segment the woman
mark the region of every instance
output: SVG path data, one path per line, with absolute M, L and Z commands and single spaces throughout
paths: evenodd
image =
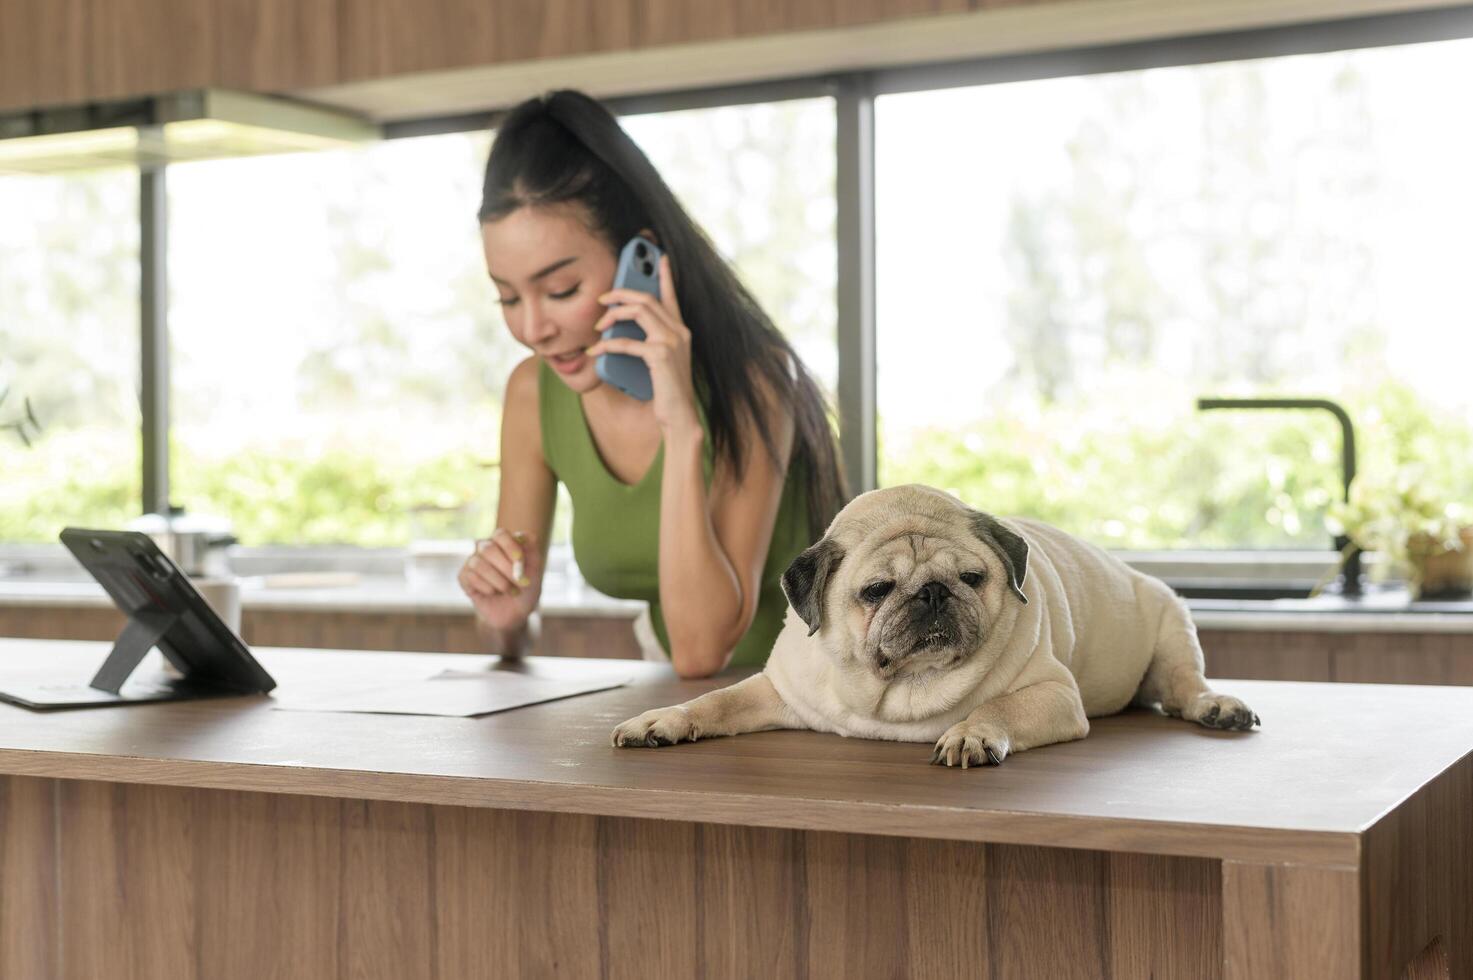
M 567 484 L 574 508 L 573 549 L 584 577 L 603 593 L 648 600 L 655 634 L 681 677 L 706 677 L 729 665 L 762 665 L 787 612 L 779 578 L 791 559 L 820 535 L 846 498 L 823 398 L 803 364 L 679 203 L 643 153 L 602 105 L 577 91 L 560 91 L 516 106 L 498 132 L 488 162 L 480 213 L 487 266 L 513 336 L 533 353 L 511 372 L 503 404 L 500 495 L 496 529 L 462 567 L 459 578 L 495 651 L 511 654 L 524 649 L 529 617 L 537 607 L 558 481 Z M 661 299 L 612 287 L 619 249 L 640 233 L 666 252 L 659 269 Z M 641 358 L 650 371 L 654 399 L 642 402 L 599 380 L 594 360 L 604 352 Z M 644 341 L 600 336 L 619 320 L 633 320 L 647 333 Z

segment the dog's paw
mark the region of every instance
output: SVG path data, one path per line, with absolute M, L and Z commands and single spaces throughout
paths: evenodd
M 1261 723 L 1258 717 L 1243 701 L 1231 696 L 1209 692 L 1200 695 L 1182 711 L 1182 717 L 1208 728 L 1243 731 L 1250 730 Z
M 1009 753 L 1010 741 L 1004 732 L 993 726 L 982 723 L 964 721 L 953 726 L 937 741 L 930 762 L 937 765 L 966 768 L 974 766 L 1000 765 Z
M 694 741 L 700 737 L 689 712 L 681 706 L 652 709 L 622 723 L 612 732 L 612 746 L 617 747 L 655 747 L 672 744 L 685 740 Z

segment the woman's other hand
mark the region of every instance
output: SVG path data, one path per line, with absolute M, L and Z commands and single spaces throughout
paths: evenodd
M 626 338 L 602 337 L 585 352 L 590 358 L 606 352 L 640 357 L 650 370 L 653 392 L 653 411 L 665 438 L 701 432 L 692 375 L 691 333 L 681 317 L 668 257 L 662 255 L 659 266 L 661 299 L 636 290 L 616 288 L 600 296 L 598 301 L 613 304 L 594 327 L 601 334 L 618 321 L 633 321 L 643 329 L 647 337 L 642 341 Z
M 538 604 L 543 574 L 543 556 L 533 534 L 523 531 L 511 532 L 499 527 L 489 538 L 478 541 L 476 549 L 463 565 L 458 576 L 459 585 L 472 602 L 478 617 L 488 626 L 498 630 L 516 630 L 524 627 Z

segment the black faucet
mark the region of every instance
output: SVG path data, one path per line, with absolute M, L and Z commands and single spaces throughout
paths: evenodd
M 1328 399 L 1294 398 L 1199 398 L 1197 404 L 1198 410 L 1225 409 L 1323 409 L 1333 414 L 1340 423 L 1342 431 L 1342 468 L 1344 501 L 1349 502 L 1351 484 L 1356 474 L 1356 457 L 1353 425 L 1348 414 L 1341 405 Z M 1362 579 L 1359 547 L 1351 547 L 1348 536 L 1340 535 L 1334 538 L 1334 548 L 1343 555 L 1349 550 L 1341 577 L 1341 594 L 1348 596 L 1362 595 Z

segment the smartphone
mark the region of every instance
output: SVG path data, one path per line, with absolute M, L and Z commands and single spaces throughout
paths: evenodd
M 614 288 L 632 289 L 660 298 L 659 267 L 662 252 L 655 244 L 641 236 L 636 236 L 627 243 L 621 251 L 614 281 Z M 596 357 L 595 370 L 600 379 L 639 400 L 650 401 L 654 395 L 648 367 L 642 359 L 627 354 L 605 353 Z M 634 321 L 620 320 L 603 332 L 605 337 L 645 340 L 645 331 Z

